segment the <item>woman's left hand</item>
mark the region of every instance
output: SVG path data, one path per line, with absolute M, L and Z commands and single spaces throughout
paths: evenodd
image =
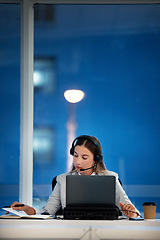
M 134 218 L 138 217 L 138 214 L 136 213 L 136 209 L 132 204 L 128 203 L 123 204 L 120 202 L 121 209 L 124 215 L 129 218 Z

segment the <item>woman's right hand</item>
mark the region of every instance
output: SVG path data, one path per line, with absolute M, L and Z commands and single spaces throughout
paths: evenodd
M 10 207 L 14 210 L 24 211 L 25 212 L 29 215 L 35 215 L 36 214 L 36 210 L 34 208 L 27 205 L 17 207 L 17 205 L 15 208 L 15 205 L 22 204 L 16 201 L 12 203 Z M 5 214 L 7 214 L 5 215 L 9 214 L 9 212 L 8 210 Z

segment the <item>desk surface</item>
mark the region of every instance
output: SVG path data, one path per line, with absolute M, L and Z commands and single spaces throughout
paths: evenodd
M 62 239 L 79 239 L 84 240 L 115 239 L 122 240 L 128 239 L 132 240 L 137 239 L 144 239 L 149 240 L 153 239 L 160 240 L 160 220 L 136 221 L 123 220 L 105 221 L 75 220 L 61 220 L 49 219 L 45 220 L 25 219 L 0 219 L 0 239 L 42 239 Z

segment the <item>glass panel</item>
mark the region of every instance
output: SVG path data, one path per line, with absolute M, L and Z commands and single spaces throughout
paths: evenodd
M 105 163 L 108 169 L 118 173 L 124 187 L 130 186 L 129 195 L 138 208 L 142 210 L 142 201 L 148 198 L 155 185 L 160 185 L 159 171 L 160 115 L 160 97 L 159 93 L 160 87 L 159 75 L 160 57 L 160 5 L 153 5 L 54 5 L 54 9 L 50 4 L 53 19 L 48 21 L 43 16 L 40 20 L 37 16 L 35 23 L 35 57 L 38 56 L 56 59 L 55 72 L 55 92 L 35 94 L 34 117 L 34 126 L 44 126 L 55 129 L 55 140 L 53 165 L 34 169 L 34 184 L 39 184 L 39 190 L 38 197 L 43 192 L 47 199 L 51 191 L 51 182 L 53 177 L 66 171 L 67 124 L 69 111 L 69 107 L 63 95 L 66 89 L 79 89 L 85 91 L 85 96 L 82 101 L 74 105 L 75 136 L 83 134 L 94 135 L 101 141 Z M 134 191 L 137 185 L 141 187 L 150 185 L 149 192 Z M 160 196 L 154 190 L 153 199 L 160 204 Z M 45 5 L 40 5 L 44 12 L 45 17 Z
M 0 4 L 0 54 L 0 78 L 1 82 L 0 93 L 0 110 L 1 114 L 0 119 L 0 132 L 1 136 L 0 141 L 0 204 L 0 215 L 5 213 L 1 208 L 5 205 L 10 205 L 14 201 L 19 199 L 19 168 L 20 146 L 20 6 L 17 4 Z

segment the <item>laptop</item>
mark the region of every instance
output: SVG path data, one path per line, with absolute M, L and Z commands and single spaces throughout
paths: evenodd
M 90 176 L 86 175 L 87 176 L 77 175 L 66 175 L 66 207 L 64 210 L 64 218 L 71 219 L 111 219 L 117 217 L 117 210 L 116 212 L 116 216 L 113 216 L 113 209 L 115 209 L 115 200 L 116 184 L 116 180 L 115 176 L 98 175 L 94 176 Z

